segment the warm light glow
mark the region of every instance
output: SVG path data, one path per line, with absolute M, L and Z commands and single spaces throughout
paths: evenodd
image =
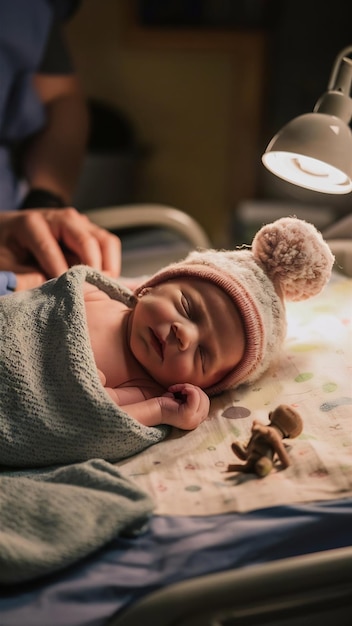
M 342 194 L 349 193 L 352 189 L 352 182 L 348 176 L 340 170 L 331 166 L 325 162 L 295 153 L 285 152 L 268 152 L 263 155 L 263 163 L 272 173 L 289 182 L 312 190 L 324 193 Z
M 322 161 L 310 157 L 302 156 L 298 155 L 295 160 L 296 167 L 306 174 L 309 174 L 316 177 L 321 177 L 327 179 L 329 176 L 332 183 L 336 184 L 343 184 L 346 178 L 346 175 Z

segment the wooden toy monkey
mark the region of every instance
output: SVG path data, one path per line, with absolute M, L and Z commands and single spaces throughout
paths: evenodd
M 242 464 L 231 464 L 227 467 L 229 472 L 235 471 L 249 473 L 256 473 L 259 477 L 263 477 L 270 473 L 273 468 L 276 454 L 284 469 L 290 465 L 289 457 L 282 441 L 283 439 L 296 437 L 302 432 L 303 426 L 302 420 L 298 412 L 288 405 L 281 404 L 268 414 L 270 423 L 266 425 L 256 420 L 253 421 L 251 432 L 253 432 L 248 443 L 245 447 L 238 442 L 232 443 L 232 451 L 242 460 L 246 462 Z

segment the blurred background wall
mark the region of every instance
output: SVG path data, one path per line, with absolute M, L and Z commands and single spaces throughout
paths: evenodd
M 90 99 L 109 107 L 117 116 L 115 126 L 111 120 L 103 129 L 105 145 L 118 145 L 119 166 L 104 164 L 104 170 L 109 173 L 105 183 L 106 190 L 113 183 L 107 199 L 116 198 L 117 202 L 154 202 L 176 206 L 194 216 L 210 235 L 215 245 L 231 245 L 238 229 L 238 216 L 246 220 L 250 208 L 258 207 L 260 222 L 268 217 L 268 201 L 282 202 L 291 214 L 297 202 L 344 213 L 349 210 L 350 200 L 345 198 L 317 197 L 323 194 L 305 193 L 289 185 L 279 183 L 266 173 L 260 161 L 261 154 L 272 135 L 281 125 L 296 115 L 310 111 L 326 87 L 335 54 L 350 41 L 351 8 L 340 0 L 322 5 L 310 0 L 284 0 L 202 0 L 192 1 L 82 0 L 80 9 L 67 26 L 68 40 L 87 95 Z M 93 203 L 106 204 L 104 196 L 96 198 L 90 193 Z M 95 150 L 104 150 L 95 137 Z

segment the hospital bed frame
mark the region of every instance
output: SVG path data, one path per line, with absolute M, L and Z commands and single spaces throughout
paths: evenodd
M 157 204 L 130 204 L 132 205 L 112 206 L 84 212 L 91 221 L 119 235 L 122 242 L 122 275 L 127 277 L 140 276 L 141 270 L 145 274 L 151 274 L 167 264 L 181 259 L 191 250 L 197 248 L 207 248 L 211 246 L 211 241 L 205 231 L 194 218 L 182 211 L 167 205 Z
M 352 623 L 352 547 L 348 547 L 279 560 L 246 568 L 199 577 L 169 586 L 144 598 L 108 622 L 106 626 L 135 626 L 140 623 L 155 626 L 321 626 L 329 625 L 348 626 Z

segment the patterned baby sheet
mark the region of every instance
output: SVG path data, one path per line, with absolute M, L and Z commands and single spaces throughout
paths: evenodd
M 212 400 L 211 411 L 208 419 L 192 432 L 174 431 L 168 439 L 119 464 L 122 471 L 153 497 L 157 514 L 174 515 L 209 515 L 230 512 L 241 512 L 278 505 L 352 497 L 352 279 L 335 273 L 323 293 L 307 301 L 287 304 L 288 326 L 287 339 L 280 362 L 275 369 L 269 370 L 256 384 L 226 393 Z M 287 404 L 297 409 L 303 420 L 303 431 L 298 438 L 284 441 L 292 464 L 284 471 L 278 462 L 271 473 L 264 478 L 259 478 L 255 475 L 227 471 L 228 464 L 240 462 L 231 450 L 231 443 L 237 439 L 245 445 L 248 441 L 253 418 L 268 424 L 268 413 L 280 404 Z

